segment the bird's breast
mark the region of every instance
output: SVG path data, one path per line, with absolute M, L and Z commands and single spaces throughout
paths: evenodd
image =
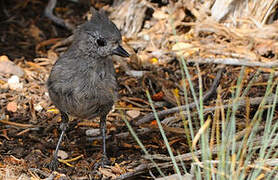
M 94 116 L 94 114 L 108 113 L 111 109 L 118 96 L 117 91 L 117 84 L 115 75 L 114 68 L 110 68 L 105 66 L 106 67 L 99 67 L 89 68 L 79 75 L 82 76 L 76 78 L 75 86 L 73 95 L 75 104 L 71 110 L 76 116 L 85 117 L 89 118 L 90 116 Z

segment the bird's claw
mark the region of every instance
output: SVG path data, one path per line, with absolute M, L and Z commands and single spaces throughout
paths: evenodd
M 94 168 L 92 169 L 96 170 L 100 167 L 103 167 L 107 165 L 110 165 L 111 163 L 107 157 L 108 156 L 103 156 L 101 160 L 100 161 L 95 163 L 94 166 Z
M 57 158 L 53 158 L 49 164 L 48 166 L 50 170 L 54 171 L 58 168 L 59 162 Z

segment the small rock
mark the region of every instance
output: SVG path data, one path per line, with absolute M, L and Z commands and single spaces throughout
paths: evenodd
M 23 83 L 20 83 L 19 78 L 18 76 L 14 75 L 8 79 L 8 85 L 11 90 L 23 89 Z
M 7 105 L 7 110 L 11 112 L 16 112 L 17 110 L 17 103 L 13 101 L 11 103 L 10 101 Z
M 130 116 L 132 118 L 136 118 L 140 115 L 140 111 L 136 110 L 130 110 L 126 112 L 128 116 Z
M 0 56 L 0 73 L 9 74 L 18 75 L 16 76 L 22 77 L 24 74 L 24 70 L 15 64 L 11 61 L 9 60 L 7 56 L 3 55 L 4 56 Z
M 58 152 L 57 156 L 61 158 L 62 159 L 67 159 L 68 157 L 68 153 L 66 153 L 66 152 L 62 150 L 58 150 Z
M 140 71 L 132 70 L 128 70 L 130 71 L 126 71 L 126 74 L 130 76 L 137 77 L 141 77 L 147 72 L 145 71 Z
M 36 104 L 34 107 L 35 111 L 40 112 L 42 109 L 43 111 L 43 108 L 40 104 Z
M 145 35 L 144 33 L 143 38 L 145 41 L 149 41 L 150 40 L 150 36 L 146 34 Z
M 98 129 L 89 129 L 85 131 L 86 136 L 91 136 L 92 137 L 101 135 L 100 134 L 100 130 Z

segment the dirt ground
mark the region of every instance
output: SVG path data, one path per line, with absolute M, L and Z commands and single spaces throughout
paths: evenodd
M 4 84 L 1 85 L 1 108 L 2 120 L 8 120 L 17 124 L 1 124 L 1 166 L 9 169 L 12 177 L 16 177 L 23 172 L 30 176 L 30 168 L 34 168 L 51 173 L 46 164 L 49 163 L 57 142 L 59 134 L 59 123 L 60 119 L 59 115 L 55 110 L 51 111 L 53 107 L 47 95 L 45 84 L 49 72 L 59 53 L 48 51 L 54 43 L 61 39 L 69 36 L 71 32 L 61 27 L 57 26 L 44 16 L 43 12 L 47 2 L 45 1 L 21 1 L 14 0 L 10 1 L 2 1 L 1 16 L 1 35 L 0 54 L 6 56 L 24 70 L 26 74 L 20 78 L 20 82 L 23 83 L 23 89 L 12 90 Z M 93 165 L 101 158 L 101 142 L 95 138 L 86 137 L 85 130 L 90 128 L 99 128 L 98 120 L 92 122 L 77 120 L 73 122 L 64 139 L 61 149 L 71 158 L 81 156 L 81 158 L 71 163 L 73 167 L 61 163 L 57 171 L 71 177 L 86 177 L 91 174 Z M 108 133 L 110 138 L 107 141 L 107 147 L 108 155 L 112 161 L 114 169 L 111 173 L 118 174 L 122 174 L 130 169 L 134 168 L 142 159 L 142 154 L 141 150 L 136 144 L 130 135 L 118 139 L 115 135 L 121 133 L 127 133 L 128 131 L 119 113 L 119 110 L 116 110 L 108 116 Z M 127 111 L 137 108 L 131 104 L 138 102 L 140 106 L 134 113 L 140 112 L 141 116 L 151 111 L 141 86 L 143 82 L 142 78 L 129 77 L 125 74 L 123 68 L 116 64 L 118 80 L 120 85 L 120 96 L 125 99 L 119 101 L 118 105 Z M 59 11 L 64 19 L 71 18 L 74 23 L 78 24 L 85 21 L 83 16 L 88 12 L 88 5 L 68 2 L 58 2 Z M 160 153 L 166 152 L 165 147 L 161 149 L 162 142 L 159 133 L 155 131 L 142 136 L 142 140 L 146 139 L 147 147 L 149 151 L 160 151 Z M 48 43 L 38 50 L 36 50 L 38 44 L 46 41 L 53 41 Z M 0 81 L 5 81 L 11 76 L 8 74 L 3 74 Z M 8 104 L 16 106 L 13 110 L 7 108 Z M 151 74 L 159 75 L 159 72 L 152 72 Z M 149 141 L 150 137 L 154 137 L 152 142 Z M 173 64 L 173 68 L 176 68 L 176 64 Z M 185 151 L 184 148 L 179 151 Z M 175 144 L 179 147 L 179 143 Z M 163 68 L 159 71 L 164 71 Z M 43 175 L 39 174 L 44 179 Z
M 52 174 L 47 165 L 50 161 L 59 136 L 59 126 L 60 118 L 59 114 L 49 99 L 45 86 L 46 81 L 52 66 L 61 53 L 65 51 L 68 45 L 54 47 L 58 43 L 71 35 L 71 31 L 57 25 L 43 15 L 43 13 L 48 1 L 40 0 L 1 0 L 0 17 L 0 50 L 1 62 L 8 62 L 5 67 L 9 72 L 1 72 L 0 77 L 0 116 L 0 170 L 3 177 L 8 177 L 12 179 L 33 177 L 44 179 Z M 114 109 L 108 116 L 107 125 L 108 135 L 107 146 L 108 156 L 112 162 L 110 166 L 93 171 L 94 164 L 101 159 L 101 139 L 97 137 L 91 137 L 87 135 L 88 129 L 99 129 L 98 118 L 90 121 L 78 119 L 72 121 L 61 146 L 61 155 L 66 159 L 73 159 L 65 163 L 60 163 L 56 176 L 74 179 L 99 179 L 103 177 L 116 177 L 125 173 L 135 171 L 138 166 L 149 161 L 142 157 L 143 152 L 131 135 L 123 120 L 122 112 L 136 131 L 148 151 L 152 154 L 169 154 L 154 120 L 140 125 L 135 125 L 137 121 L 152 112 L 145 90 L 149 89 L 157 111 L 173 108 L 179 105 L 173 92 L 181 93 L 181 85 L 182 75 L 179 62 L 170 51 L 160 56 L 165 62 L 156 62 L 160 60 L 154 56 L 148 56 L 153 49 L 149 49 L 143 40 L 133 36 L 128 37 L 125 33 L 123 39 L 124 47 L 132 54 L 131 58 L 125 59 L 115 59 L 115 65 L 119 87 L 120 98 Z M 89 7 L 87 3 L 76 3 L 69 1 L 58 1 L 55 11 L 58 16 L 76 25 L 86 21 L 86 17 Z M 189 152 L 188 146 L 178 115 L 169 115 L 168 118 L 176 118 L 179 123 L 173 123 L 171 128 L 166 129 L 168 139 L 175 155 Z M 220 82 L 223 91 L 222 95 L 223 99 L 227 99 L 232 95 L 228 88 L 236 83 L 240 68 L 234 67 L 226 70 Z M 205 93 L 209 90 L 220 68 L 213 64 L 205 64 L 200 66 Z M 154 23 L 150 18 L 157 9 L 162 9 L 170 5 L 162 1 L 148 1 L 155 8 L 145 10 L 150 17 L 146 17 L 141 25 L 143 29 Z M 105 1 L 91 1 L 95 7 L 103 8 L 111 12 L 112 3 Z M 189 63 L 189 69 L 195 87 L 198 87 L 198 78 L 196 74 L 196 67 Z M 138 175 L 134 175 L 132 179 L 146 179 L 151 177 L 146 166 Z M 265 87 L 261 86 L 250 90 L 249 96 L 263 96 Z M 177 34 L 184 34 L 191 29 L 187 26 L 179 25 Z M 13 74 L 20 78 L 15 87 L 8 83 Z M 185 22 L 195 21 L 189 11 L 185 11 Z M 215 102 L 215 94 L 204 103 L 208 107 Z M 136 54 L 141 57 L 146 57 L 146 62 L 139 62 Z M 173 169 L 166 166 L 165 171 L 169 174 L 174 173 Z M 246 76 L 251 77 L 256 69 L 251 68 Z M 258 81 L 264 83 L 268 80 L 262 76 Z M 141 76 L 134 76 L 135 71 L 144 74 Z M 238 123 L 239 128 L 244 125 L 244 121 Z M 180 104 L 186 104 L 181 99 Z M 163 38 L 158 35 L 157 40 Z M 15 63 L 9 67 L 10 62 Z M 113 16 L 113 21 L 117 19 Z

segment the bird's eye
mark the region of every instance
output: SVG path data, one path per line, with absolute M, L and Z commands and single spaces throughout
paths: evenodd
M 106 46 L 106 42 L 105 39 L 101 38 L 98 38 L 100 39 L 96 39 L 98 40 L 96 41 L 99 46 Z

